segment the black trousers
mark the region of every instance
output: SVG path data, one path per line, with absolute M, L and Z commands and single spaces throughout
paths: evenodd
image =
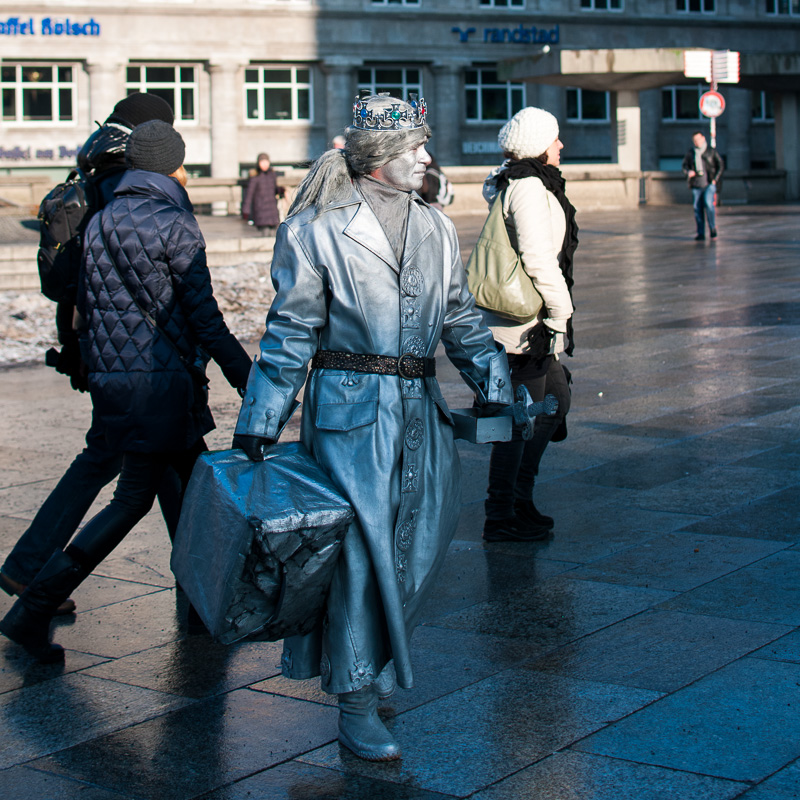
M 555 395 L 559 404 L 558 412 L 552 416 L 538 416 L 535 421 L 533 437 L 527 441 L 522 439 L 520 431 L 515 425 L 511 441 L 493 444 L 490 460 L 488 493 L 484 508 L 488 519 L 504 519 L 514 516 L 514 501 L 531 500 L 534 485 L 540 462 L 548 444 L 569 410 L 570 404 L 570 393 L 567 378 L 561 363 L 552 356 L 548 357 L 541 366 L 537 367 L 532 358 L 524 354 L 509 354 L 508 358 L 513 388 L 524 383 L 534 402 L 540 401 L 548 394 Z
M 168 470 L 173 469 L 180 480 L 180 494 L 181 500 L 196 460 L 207 448 L 202 438 L 190 448 L 184 451 L 151 453 L 127 452 L 123 454 L 120 476 L 111 502 L 88 522 L 84 528 L 75 536 L 68 548 L 69 552 L 78 551 L 84 564 L 93 568 L 107 557 L 144 516 L 150 511 L 163 480 Z

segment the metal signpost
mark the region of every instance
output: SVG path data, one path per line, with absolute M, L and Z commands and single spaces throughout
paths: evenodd
M 716 118 L 725 111 L 725 101 L 723 97 L 718 91 L 718 83 L 724 83 L 735 84 L 739 82 L 739 52 L 725 50 L 719 51 L 697 50 L 684 52 L 684 76 L 691 78 L 701 78 L 711 83 L 711 90 L 702 95 L 699 102 L 700 112 L 710 119 L 710 144 L 712 148 L 716 148 Z

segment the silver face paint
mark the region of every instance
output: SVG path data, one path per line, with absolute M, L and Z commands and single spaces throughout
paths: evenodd
M 418 147 L 406 152 L 377 169 L 372 173 L 372 177 L 402 191 L 409 191 L 421 189 L 427 165 L 431 163 L 431 156 L 427 153 L 424 142 Z

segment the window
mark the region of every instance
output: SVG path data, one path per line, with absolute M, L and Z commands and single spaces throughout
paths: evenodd
M 126 93 L 141 92 L 157 95 L 172 106 L 176 121 L 189 122 L 197 121 L 197 101 L 198 91 L 196 66 L 166 64 L 164 65 L 132 65 L 127 67 L 126 76 Z
M 523 83 L 502 82 L 498 79 L 496 70 L 487 68 L 467 69 L 465 76 L 466 104 L 466 113 L 467 121 L 476 122 L 505 122 L 524 107 L 524 87 Z
M 269 66 L 250 67 L 245 70 L 245 107 L 247 120 L 257 122 L 285 122 L 312 121 L 311 94 L 311 73 L 308 67 L 273 65 Z
M 608 122 L 610 118 L 609 109 L 609 93 L 605 91 L 586 90 L 579 88 L 569 88 L 567 92 L 567 120 L 571 122 Z
M 754 91 L 751 93 L 752 99 L 752 110 L 751 115 L 754 122 L 774 122 L 774 99 L 772 93 L 764 91 Z
M 693 13 L 715 13 L 715 0 L 676 0 L 676 9 L 678 12 Z
M 594 10 L 603 10 L 620 11 L 623 7 L 623 0 L 580 0 L 580 5 L 581 9 Z
M 698 120 L 703 118 L 699 110 L 699 99 L 705 88 L 702 84 L 695 86 L 670 86 L 662 88 L 662 121 Z
M 377 5 L 410 5 L 419 6 L 419 0 L 371 0 L 372 4 Z
M 0 89 L 2 93 L 2 118 L 4 122 L 74 123 L 76 67 L 52 64 L 0 65 Z
M 776 15 L 800 15 L 800 0 L 766 0 L 766 10 L 767 14 Z
M 485 7 L 493 7 L 497 8 L 506 7 L 513 7 L 520 8 L 524 7 L 524 0 L 480 0 L 480 6 Z
M 393 67 L 386 67 L 366 67 L 358 70 L 358 89 L 368 91 L 374 95 L 380 92 L 389 92 L 392 96 L 406 100 L 410 91 L 422 97 L 422 89 L 421 74 L 419 68 Z

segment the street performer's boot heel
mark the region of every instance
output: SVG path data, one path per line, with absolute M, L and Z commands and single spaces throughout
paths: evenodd
M 364 760 L 380 762 L 396 760 L 401 757 L 400 746 L 384 725 L 377 713 L 378 695 L 372 684 L 357 691 L 338 695 L 339 707 L 339 742 Z
M 89 573 L 85 568 L 65 552 L 57 551 L 50 559 L 0 622 L 0 631 L 23 648 L 42 663 L 56 663 L 64 660 L 64 651 L 61 646 L 50 642 L 50 623 L 59 606 Z

